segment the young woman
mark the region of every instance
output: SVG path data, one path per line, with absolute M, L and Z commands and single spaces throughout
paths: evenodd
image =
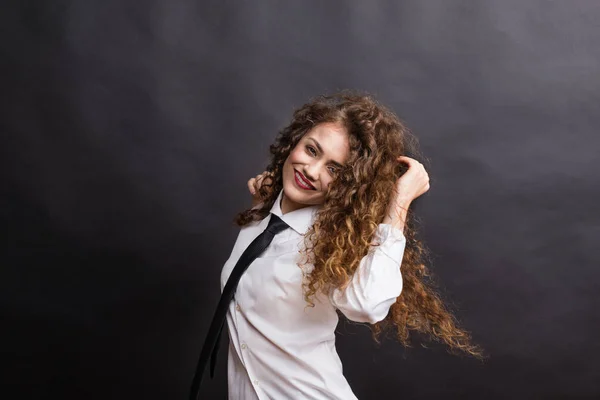
M 280 217 L 289 227 L 276 235 L 264 253 L 249 266 L 240 280 L 226 318 L 230 339 L 228 362 L 229 399 L 334 399 L 347 400 L 356 398 L 342 372 L 342 366 L 335 347 L 335 329 L 338 323 L 338 310 L 349 320 L 371 324 L 375 340 L 386 327 L 393 325 L 402 344 L 409 346 L 409 332 L 416 331 L 447 344 L 451 348 L 479 357 L 479 349 L 471 343 L 468 333 L 459 327 L 436 293 L 428 284 L 424 248 L 415 236 L 410 207 L 412 202 L 429 189 L 429 177 L 422 164 L 408 155 L 417 155 L 416 140 L 394 114 L 369 96 L 342 93 L 318 98 L 296 110 L 291 123 L 283 129 L 270 149 L 272 158 L 265 172 L 249 180 L 248 187 L 253 197 L 253 207 L 239 214 L 236 221 L 242 227 L 230 257 L 224 265 L 221 276 L 222 290 L 241 254 L 251 241 L 264 231 L 272 215 Z

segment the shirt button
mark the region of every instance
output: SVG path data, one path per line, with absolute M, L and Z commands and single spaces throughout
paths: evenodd
M 242 350 L 243 349 L 246 349 L 247 347 L 247 346 L 245 343 L 241 345 Z
M 240 304 L 236 305 L 236 309 L 237 311 L 241 311 L 241 307 L 238 305 Z

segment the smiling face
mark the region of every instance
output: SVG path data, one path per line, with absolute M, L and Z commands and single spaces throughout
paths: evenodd
M 321 123 L 314 127 L 304 135 L 290 153 L 283 166 L 283 186 L 284 194 L 281 206 L 282 214 L 308 206 L 321 204 L 324 202 L 328 186 L 349 157 L 349 143 L 347 130 L 340 124 L 334 123 Z

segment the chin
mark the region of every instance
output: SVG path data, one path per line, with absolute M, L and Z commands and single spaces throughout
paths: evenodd
M 284 195 L 290 200 L 295 203 L 304 204 L 307 202 L 308 198 L 305 193 L 302 193 L 301 189 L 296 188 L 292 182 L 286 181 L 288 182 L 284 182 L 283 187 Z
M 316 191 L 308 192 L 304 190 L 297 188 L 294 183 L 288 180 L 283 182 L 283 189 L 285 197 L 290 201 L 298 205 L 304 206 L 308 206 L 322 203 L 316 195 L 317 193 Z

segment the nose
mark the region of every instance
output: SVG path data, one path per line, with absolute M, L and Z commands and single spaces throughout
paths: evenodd
M 308 165 L 305 165 L 303 169 L 304 174 L 311 182 L 315 182 L 318 178 L 318 174 L 319 168 L 317 164 L 312 164 Z

